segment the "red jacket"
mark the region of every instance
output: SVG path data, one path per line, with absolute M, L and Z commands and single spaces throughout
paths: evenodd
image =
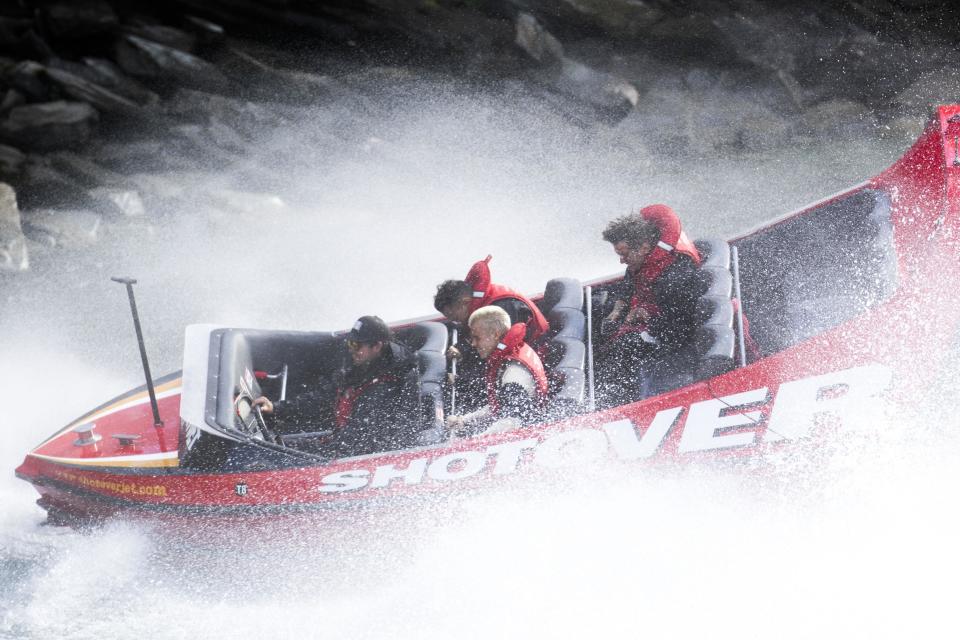
M 514 298 L 520 300 L 530 309 L 532 316 L 529 322 L 533 329 L 530 338 L 538 338 L 549 330 L 549 323 L 537 306 L 524 295 L 508 287 L 491 282 L 489 262 L 493 256 L 488 255 L 484 260 L 479 261 L 473 265 L 466 276 L 465 280 L 472 290 L 473 300 L 470 307 L 471 313 L 482 307 L 490 305 L 499 300 L 507 298 Z
M 488 401 L 494 416 L 500 416 L 500 405 L 497 392 L 498 388 L 498 380 L 502 367 L 509 362 L 517 362 L 521 364 L 533 375 L 536 385 L 536 404 L 542 406 L 547 399 L 548 389 L 548 381 L 542 362 L 533 349 L 523 341 L 526 330 L 526 325 L 519 323 L 513 325 L 503 337 L 498 345 L 487 359 L 486 382 Z

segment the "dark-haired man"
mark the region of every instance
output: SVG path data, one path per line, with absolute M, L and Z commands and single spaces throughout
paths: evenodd
M 638 399 L 637 381 L 644 363 L 653 358 L 665 357 L 691 339 L 696 328 L 695 313 L 697 290 L 696 271 L 701 261 L 699 252 L 683 231 L 679 219 L 669 206 L 657 204 L 611 221 L 603 232 L 603 239 L 610 243 L 626 270 L 623 281 L 609 290 L 614 302 L 603 322 L 606 338 L 601 346 L 597 365 L 602 395 L 606 405 L 620 404 Z
M 414 415 L 416 376 L 415 360 L 407 348 L 391 339 L 390 329 L 378 316 L 363 316 L 357 320 L 344 338 L 348 356 L 343 365 L 332 377 L 332 384 L 284 403 L 274 403 L 262 396 L 254 402 L 261 406 L 264 413 L 274 413 L 278 420 L 305 424 L 328 423 L 333 434 L 322 444 L 321 452 L 338 458 L 401 448 L 413 444 L 414 432 L 411 419 Z
M 492 305 L 502 308 L 510 318 L 511 325 L 519 323 L 526 325 L 525 341 L 532 342 L 548 331 L 550 325 L 537 306 L 524 295 L 508 287 L 491 282 L 489 263 L 491 255 L 473 265 L 464 280 L 448 280 L 438 285 L 433 305 L 449 322 L 448 327 L 458 329 L 458 340 L 448 351 L 448 359 L 459 359 L 458 375 L 454 383 L 456 388 L 458 411 L 471 411 L 484 405 L 486 401 L 484 376 L 485 366 L 472 345 L 468 320 L 472 313 L 482 307 Z

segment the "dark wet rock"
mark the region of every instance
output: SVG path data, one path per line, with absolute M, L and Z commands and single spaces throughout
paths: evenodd
M 87 57 L 83 59 L 83 65 L 87 70 L 87 74 L 81 73 L 79 74 L 91 81 L 101 85 L 122 96 L 142 106 L 150 106 L 159 102 L 159 96 L 145 87 L 140 83 L 127 75 L 111 61 L 103 58 Z
M 25 209 L 22 218 L 24 234 L 32 240 L 50 247 L 67 248 L 75 249 L 91 246 L 99 240 L 103 223 L 102 217 L 93 211 L 81 209 Z
M 195 53 L 197 48 L 197 36 L 177 28 L 165 25 L 155 24 L 127 26 L 122 27 L 123 32 L 146 40 L 188 53 Z
M 531 14 L 520 13 L 516 23 L 516 43 L 532 58 L 544 67 L 531 77 L 562 95 L 579 103 L 584 107 L 570 111 L 563 104 L 555 103 L 563 112 L 586 124 L 598 118 L 610 122 L 616 122 L 624 118 L 637 103 L 640 94 L 631 84 L 608 73 L 600 72 L 583 63 L 566 57 L 563 46 L 556 38 L 546 31 Z
M 32 20 L 22 18 L 0 17 L 0 49 L 7 51 L 15 51 L 19 49 L 26 35 L 27 31 L 31 29 L 34 24 Z
M 844 99 L 835 99 L 814 105 L 806 109 L 797 123 L 796 127 L 799 133 L 817 138 L 831 138 L 839 136 L 849 137 L 863 135 L 872 135 L 877 126 L 876 119 L 871 110 L 861 103 Z
M 540 24 L 533 15 L 526 13 L 519 13 L 516 22 L 516 44 L 532 58 L 541 64 L 561 64 L 564 58 L 564 49 L 562 44 Z
M 170 117 L 201 124 L 210 124 L 215 120 L 228 126 L 246 139 L 252 139 L 269 128 L 283 124 L 283 119 L 276 109 L 244 100 L 187 89 L 179 89 L 164 103 L 165 113 Z
M 569 16 L 567 20 L 580 22 L 585 20 L 591 22 L 605 32 L 618 37 L 635 37 L 641 34 L 648 28 L 665 17 L 664 10 L 654 2 L 646 2 L 634 0 L 560 0 L 558 13 L 563 17 Z
M 27 60 L 18 63 L 6 72 L 5 79 L 8 84 L 19 91 L 31 101 L 36 102 L 49 101 L 53 96 L 50 84 L 46 75 L 46 67 L 34 61 Z
M 165 140 L 145 139 L 123 142 L 101 142 L 89 151 L 91 158 L 100 165 L 124 175 L 142 172 L 165 171 L 195 171 L 203 169 L 205 160 L 194 155 L 196 149 L 192 143 L 179 138 L 170 138 Z
M 99 121 L 98 111 L 85 102 L 54 101 L 46 103 L 30 104 L 13 108 L 0 123 L 0 139 L 12 142 L 18 146 L 31 150 L 48 150 L 78 148 L 85 144 L 91 137 Z
M 104 186 L 115 186 L 124 184 L 125 177 L 98 164 L 86 156 L 70 151 L 58 151 L 50 154 L 46 157 L 53 168 L 85 187 L 93 188 Z
M 644 36 L 648 41 L 647 49 L 657 55 L 671 59 L 692 59 L 737 60 L 737 52 L 728 35 L 714 23 L 710 17 L 697 13 L 692 13 L 685 16 L 661 20 L 645 30 Z
M 0 102 L 0 114 L 3 114 L 15 107 L 20 106 L 26 103 L 26 97 L 21 92 L 16 89 L 11 88 L 4 92 Z
M 49 68 L 44 71 L 46 76 L 55 86 L 61 95 L 80 101 L 88 103 L 101 112 L 132 116 L 139 115 L 141 111 L 140 105 L 105 88 L 88 81 L 81 77 L 64 70 L 55 68 Z
M 212 92 L 226 92 L 230 83 L 217 67 L 202 59 L 185 52 L 132 35 L 125 35 L 119 41 L 116 51 L 117 62 L 123 70 L 134 76 Z
M 327 102 L 334 98 L 356 100 L 356 96 L 342 85 L 328 76 L 306 72 L 278 68 L 259 59 L 250 53 L 231 47 L 220 54 L 221 65 L 236 85 L 242 87 L 243 96 L 262 101 L 312 105 L 321 102 Z
M 15 191 L 9 184 L 0 182 L 0 271 L 23 271 L 29 268 L 29 259 L 27 246 L 22 227 L 22 222 Z
M 222 44 L 225 40 L 225 31 L 223 27 L 216 23 L 200 17 L 190 15 L 186 16 L 184 24 L 186 28 L 197 36 L 200 45 L 205 46 L 214 46 Z
M 25 210 L 44 207 L 59 207 L 88 206 L 92 204 L 86 188 L 71 177 L 56 169 L 47 157 L 31 154 L 24 163 L 20 178 L 17 183 L 20 203 Z
M 0 180 L 9 181 L 14 181 L 19 177 L 23 165 L 26 159 L 26 155 L 17 148 L 0 144 Z
M 6 17 L 0 17 L 0 49 L 17 57 L 44 60 L 52 56 L 52 51 L 49 45 L 36 33 L 34 20 L 28 18 Z
M 960 72 L 953 65 L 945 67 L 932 69 L 922 74 L 906 88 L 897 93 L 894 102 L 902 112 L 908 113 L 918 120 L 925 115 L 932 107 L 942 104 L 951 104 L 960 101 Z
M 51 36 L 56 39 L 66 38 L 83 38 L 100 35 L 111 32 L 118 24 L 118 18 L 110 4 L 104 0 L 70 0 L 46 5 L 40 10 L 44 25 Z
M 146 210 L 142 198 L 137 190 L 128 188 L 112 187 L 99 187 L 90 191 L 89 195 L 97 205 L 95 209 L 112 218 L 121 217 L 135 218 L 144 216 Z

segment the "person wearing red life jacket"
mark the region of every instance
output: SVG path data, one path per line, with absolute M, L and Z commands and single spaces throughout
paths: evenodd
M 492 305 L 502 308 L 508 315 L 512 324 L 522 323 L 526 326 L 525 337 L 526 342 L 535 341 L 549 330 L 549 323 L 534 303 L 524 295 L 508 287 L 492 282 L 489 266 L 491 255 L 471 266 L 465 280 L 448 280 L 438 285 L 433 305 L 448 321 L 448 329 L 458 328 L 458 340 L 448 351 L 448 358 L 459 358 L 459 371 L 455 381 L 458 407 L 464 411 L 471 411 L 483 406 L 486 402 L 485 380 L 485 366 L 471 345 L 468 317 L 479 308 Z
M 678 217 L 670 207 L 658 203 L 611 221 L 603 232 L 603 239 L 611 244 L 621 263 L 626 265 L 625 278 L 609 290 L 614 304 L 602 323 L 605 338 L 600 347 L 597 370 L 604 402 L 608 406 L 638 400 L 640 376 L 644 363 L 654 358 L 664 358 L 693 338 L 696 327 L 695 309 L 698 292 L 696 273 L 701 261 L 699 252 L 683 231 Z
M 447 428 L 455 435 L 490 433 L 511 429 L 538 421 L 547 398 L 547 378 L 542 362 L 535 352 L 525 341 L 526 326 L 521 323 L 511 324 L 510 317 L 503 309 L 492 305 L 476 310 L 469 318 L 472 345 L 486 365 L 484 376 L 487 398 L 486 406 L 469 413 L 447 417 Z
M 332 375 L 329 383 L 285 402 L 273 402 L 263 397 L 255 400 L 265 414 L 273 413 L 275 419 L 282 422 L 329 427 L 331 433 L 317 452 L 337 458 L 396 449 L 412 445 L 417 432 L 409 417 L 414 415 L 416 371 L 415 359 L 406 347 L 392 340 L 389 328 L 378 316 L 363 316 L 356 321 L 344 341 L 348 356 L 343 366 Z

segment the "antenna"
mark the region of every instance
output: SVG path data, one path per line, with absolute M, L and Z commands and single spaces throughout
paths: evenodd
M 137 338 L 149 396 L 154 420 L 154 426 L 159 428 L 165 426 L 160 416 L 155 391 L 146 353 L 144 342 L 133 290 L 133 284 L 137 284 L 137 280 L 129 277 L 111 277 L 111 280 L 125 285 L 127 291 Z

